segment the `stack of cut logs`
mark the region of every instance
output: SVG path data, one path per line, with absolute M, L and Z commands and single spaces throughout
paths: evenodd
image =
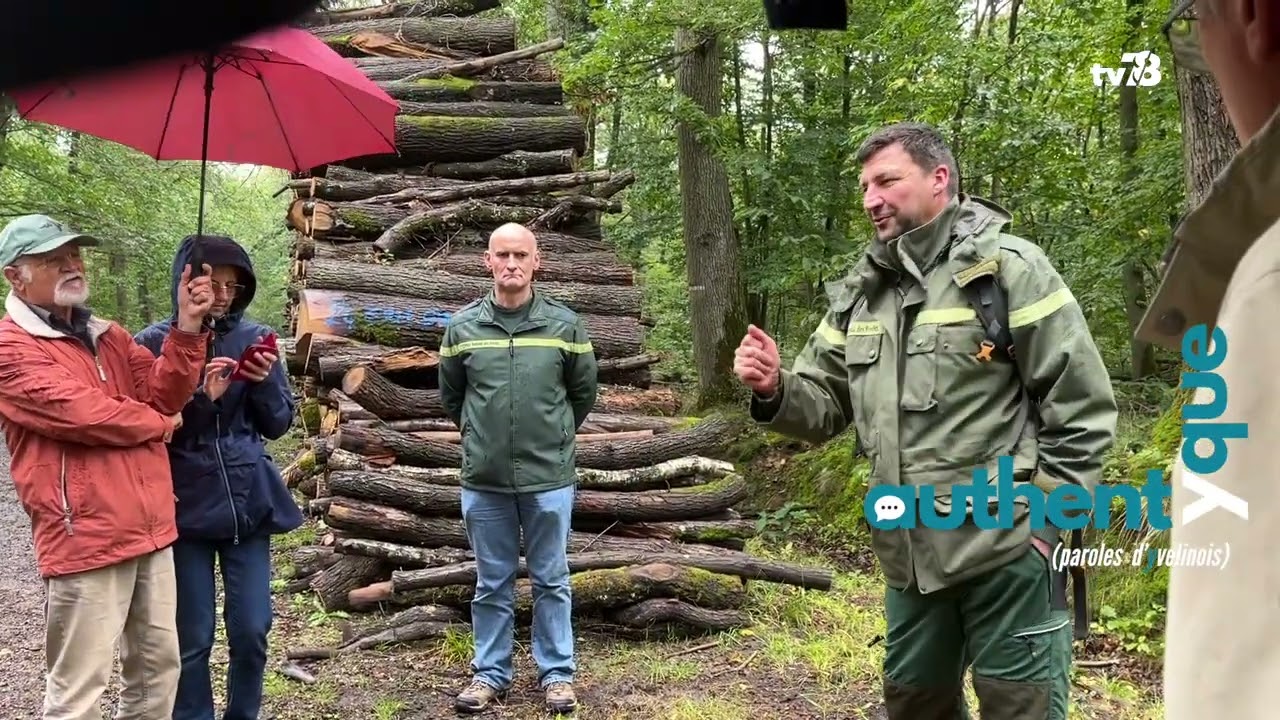
M 680 418 L 676 393 L 655 385 L 649 370 L 659 357 L 645 353 L 640 287 L 603 237 L 599 215 L 620 211 L 615 195 L 635 179 L 632 173 L 577 168 L 587 137 L 584 121 L 565 105 L 551 66 L 538 56 L 561 46 L 556 41 L 517 50 L 514 25 L 491 0 L 432 0 L 322 13 L 301 22 L 400 100 L 397 156 L 355 158 L 293 179 L 288 223 L 297 231 L 285 358 L 303 393 L 301 420 L 311 438 L 284 473 L 327 528 L 315 545 L 296 551 L 290 590 L 314 590 L 327 609 L 408 608 L 390 620 L 347 639 L 345 647 L 429 636 L 466 619 L 476 570 L 460 517 L 460 434 L 442 407 L 437 386 L 438 343 L 450 315 L 492 287 L 481 255 L 491 229 L 511 220 L 534 228 L 542 255 L 536 286 L 579 312 L 591 337 L 600 369 L 598 402 L 577 435 L 578 488 L 569 543 L 575 616 L 631 632 L 729 628 L 747 623 L 742 607 L 746 578 L 827 589 L 832 576 L 825 570 L 761 561 L 742 550 L 756 526 L 731 509 L 748 491 L 732 464 L 714 458 L 740 431 L 728 418 Z M 516 590 L 518 618 L 530 620 L 532 590 L 522 563 Z

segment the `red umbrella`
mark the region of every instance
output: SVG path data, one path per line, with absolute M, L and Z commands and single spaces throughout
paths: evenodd
M 113 71 L 12 91 L 11 95 L 22 118 L 57 125 L 130 146 L 159 160 L 200 160 L 202 164 L 198 234 L 203 232 L 205 168 L 208 160 L 264 165 L 298 172 L 351 157 L 396 152 L 394 120 L 399 104 L 349 62 L 308 32 L 293 28 L 281 28 L 255 34 L 211 53 L 189 53 Z

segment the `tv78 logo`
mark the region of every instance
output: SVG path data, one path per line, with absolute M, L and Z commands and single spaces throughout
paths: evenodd
M 1159 83 L 1162 78 L 1160 58 L 1151 51 L 1124 52 L 1121 58 L 1122 68 L 1108 68 L 1096 63 L 1091 68 L 1094 85 L 1101 88 L 1105 76 L 1112 86 L 1118 87 L 1122 85 L 1150 87 Z M 1126 78 L 1126 66 L 1129 70 Z

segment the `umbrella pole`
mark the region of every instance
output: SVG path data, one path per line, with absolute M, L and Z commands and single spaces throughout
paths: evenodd
M 211 103 L 214 85 L 215 57 L 214 53 L 209 53 L 204 62 L 205 78 L 204 86 L 205 100 L 202 133 L 201 168 L 200 177 L 197 237 L 193 243 L 191 259 L 193 277 L 203 274 L 203 265 L 200 247 L 203 228 L 205 205 L 205 194 L 211 109 Z

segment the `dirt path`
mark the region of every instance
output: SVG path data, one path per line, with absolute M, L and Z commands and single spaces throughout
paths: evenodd
M 33 555 L 29 521 L 18 501 L 9 474 L 9 459 L 7 448 L 0 441 L 0 639 L 0 715 L 5 720 L 38 717 L 43 697 L 44 662 L 43 657 L 43 594 Z

